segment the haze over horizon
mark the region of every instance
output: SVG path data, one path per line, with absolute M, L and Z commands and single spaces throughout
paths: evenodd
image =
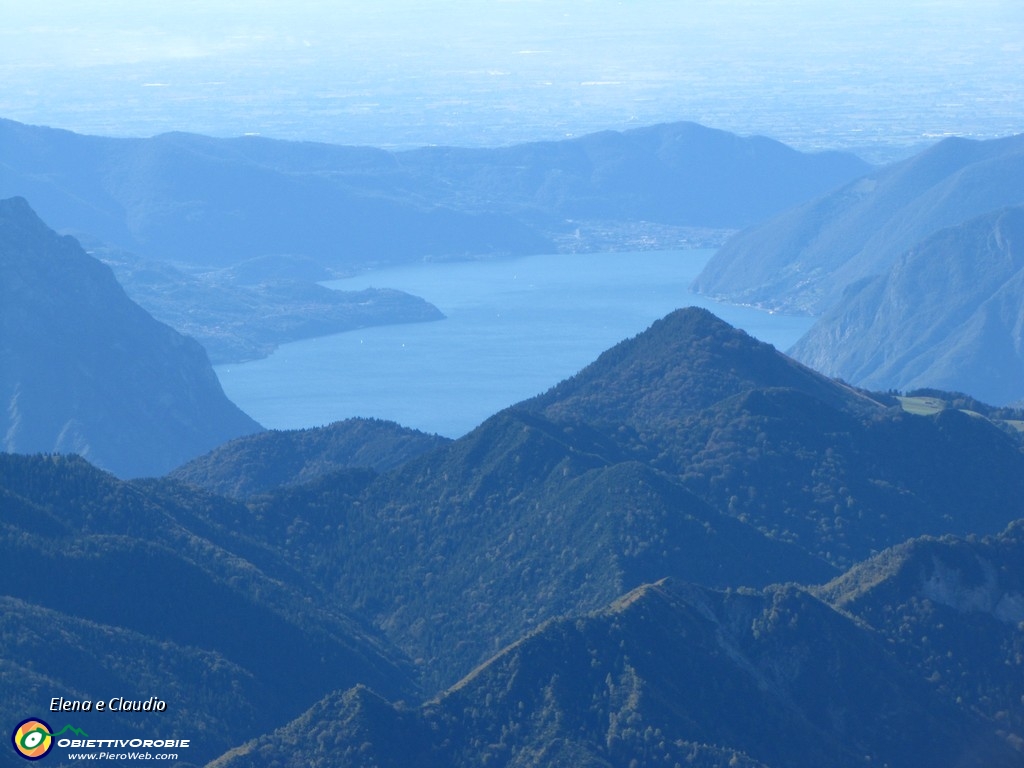
M 227 137 L 251 133 L 270 137 L 401 148 L 433 144 L 493 146 L 686 119 L 742 134 L 765 134 L 801 149 L 845 148 L 877 160 L 906 153 L 947 134 L 989 138 L 1021 132 L 1024 102 L 1019 72 L 1024 70 L 1024 5 L 1006 0 L 911 0 L 899 4 L 734 0 L 698 5 L 664 2 L 623 3 L 610 0 L 509 0 L 493 3 L 391 0 L 374 4 L 258 1 L 244 4 L 188 1 L 165 7 L 124 1 L 24 3 L 0 0 L 0 117 L 98 135 L 147 136 L 177 130 Z

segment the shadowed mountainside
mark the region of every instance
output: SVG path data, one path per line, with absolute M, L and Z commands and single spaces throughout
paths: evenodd
M 794 357 L 824 373 L 876 390 L 910 390 L 925 387 L 966 392 L 997 406 L 1024 399 L 1024 208 L 1017 206 L 994 212 L 936 233 L 905 253 L 887 273 L 851 286 L 836 305 L 822 317 L 790 351 Z
M 1006 206 L 1024 203 L 1024 134 L 985 142 L 951 137 L 907 160 L 874 171 L 823 196 L 800 205 L 734 236 L 715 254 L 692 285 L 696 291 L 731 301 L 793 312 L 819 314 L 834 306 L 846 288 L 859 280 L 887 272 L 901 254 L 935 232 Z
M 161 474 L 231 438 L 258 431 L 262 428 L 227 399 L 201 346 L 159 322 L 127 297 L 108 268 L 86 254 L 74 239 L 54 234 L 21 198 L 0 201 L 0 446 L 8 452 L 77 452 L 100 466 L 125 477 Z
M 270 547 L 262 546 L 222 523 L 240 512 L 236 504 L 165 481 L 126 483 L 96 469 L 79 457 L 31 457 L 0 454 L 0 545 L 5 565 L 0 574 L 0 593 L 4 608 L 0 626 L 0 701 L 5 712 L 32 712 L 55 696 L 104 701 L 116 695 L 145 701 L 153 694 L 168 702 L 167 713 L 121 716 L 114 722 L 139 736 L 194 739 L 187 759 L 212 758 L 245 731 L 254 735 L 300 711 L 333 687 L 366 683 L 399 698 L 414 690 L 406 664 L 358 623 L 328 603 Z M 95 734 L 110 733 L 109 713 L 76 714 L 76 725 Z

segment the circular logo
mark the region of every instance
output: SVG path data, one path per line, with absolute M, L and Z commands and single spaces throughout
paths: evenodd
M 38 718 L 28 718 L 20 723 L 14 730 L 12 737 L 12 741 L 15 751 L 24 758 L 30 760 L 37 760 L 47 755 L 52 749 L 54 742 L 52 731 L 49 725 L 44 721 Z

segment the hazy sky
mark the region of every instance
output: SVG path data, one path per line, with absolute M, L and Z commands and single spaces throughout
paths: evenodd
M 645 59 L 643 47 L 673 40 L 681 51 L 721 47 L 721 54 L 769 65 L 776 56 L 805 62 L 809 75 L 824 55 L 835 67 L 838 55 L 849 56 L 854 67 L 870 66 L 874 54 L 899 44 L 909 66 L 915 54 L 962 56 L 968 65 L 982 53 L 1020 53 L 1024 4 L 1010 0 L 788 0 L 715 0 L 696 2 L 681 0 L 462 0 L 289 1 L 251 0 L 240 2 L 181 0 L 171 3 L 142 0 L 1 0 L 0 60 L 5 64 L 29 67 L 91 66 L 291 51 L 296 56 L 312 49 L 368 40 L 379 44 L 380 63 L 391 57 L 430 51 L 461 55 L 463 64 L 484 66 L 531 43 L 550 41 L 554 35 L 586 59 L 594 54 L 593 45 L 605 46 L 608 59 L 638 63 Z
M 140 136 L 175 129 L 232 135 L 240 132 L 380 144 L 431 143 L 450 135 L 464 143 L 505 143 L 534 135 L 547 138 L 594 129 L 685 118 L 744 133 L 763 132 L 806 145 L 878 142 L 888 133 L 897 144 L 949 132 L 991 136 L 1021 131 L 1024 54 L 1024 4 L 1018 0 L 723 0 L 703 2 L 676 0 L 543 0 L 320 2 L 256 0 L 251 2 L 112 0 L 0 0 L 0 117 L 91 132 Z

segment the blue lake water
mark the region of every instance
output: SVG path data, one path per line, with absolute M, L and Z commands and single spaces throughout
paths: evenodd
M 605 349 L 644 330 L 655 320 L 682 306 L 702 306 L 756 337 L 786 350 L 810 327 L 812 320 L 717 303 L 689 293 L 687 287 L 714 251 L 708 250 L 532 256 L 514 259 L 421 264 L 369 272 L 327 284 L 343 291 L 379 286 L 398 289 L 426 298 L 447 316 L 443 321 L 375 327 L 287 344 L 265 359 L 215 368 L 227 396 L 266 427 L 280 429 L 317 426 L 353 416 L 376 417 L 451 437 L 461 436 L 500 409 L 540 393 L 589 364 Z

